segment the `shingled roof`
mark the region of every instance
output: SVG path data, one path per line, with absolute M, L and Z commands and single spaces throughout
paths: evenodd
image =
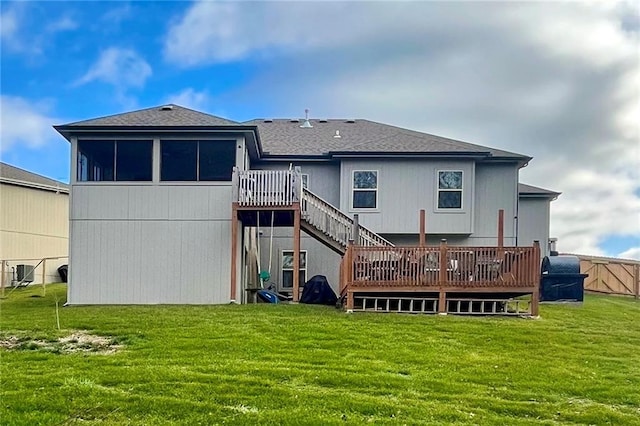
M 264 154 L 272 156 L 316 156 L 383 153 L 390 154 L 472 154 L 529 161 L 530 157 L 505 151 L 393 126 L 363 119 L 353 120 L 344 119 L 310 120 L 311 128 L 301 127 L 305 120 L 274 119 L 272 120 L 256 119 L 243 123 L 257 126 Z
M 115 127 L 122 126 L 176 127 L 189 126 L 215 126 L 238 125 L 238 123 L 227 119 L 204 113 L 173 104 L 169 104 L 130 112 L 70 123 L 60 127 L 83 127 L 87 126 L 92 127 L 113 126 Z
M 64 192 L 68 192 L 69 186 L 62 182 L 39 175 L 17 167 L 1 162 L 0 163 L 0 182 L 10 184 Z
M 71 132 L 84 130 L 117 128 L 128 129 L 135 127 L 165 128 L 216 127 L 229 127 L 251 132 L 257 128 L 262 155 L 266 157 L 316 157 L 378 155 L 450 155 L 477 156 L 494 159 L 504 159 L 516 161 L 524 164 L 532 158 L 527 156 L 407 129 L 363 119 L 354 120 L 346 119 L 309 120 L 311 127 L 301 127 L 305 120 L 273 119 L 274 120 L 256 119 L 241 123 L 189 109 L 174 104 L 170 104 L 131 112 L 76 122 L 54 127 L 68 139 Z
M 554 198 L 558 197 L 561 193 L 521 183 L 518 183 L 518 189 L 519 195 L 524 196 L 543 197 L 550 198 Z

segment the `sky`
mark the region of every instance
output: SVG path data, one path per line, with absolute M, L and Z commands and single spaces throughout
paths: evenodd
M 640 259 L 640 22 L 638 2 L 278 2 L 12 2 L 0 1 L 1 74 L 0 79 L 0 158 L 7 163 L 60 180 L 69 181 L 69 144 L 50 126 L 169 103 L 170 102 L 238 121 L 256 118 L 300 118 L 308 107 L 312 118 L 364 118 L 532 156 L 533 160 L 520 173 L 520 181 L 563 193 L 551 206 L 551 235 L 559 238 L 559 251 Z

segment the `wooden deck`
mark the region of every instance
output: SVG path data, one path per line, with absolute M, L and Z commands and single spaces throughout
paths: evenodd
M 346 310 L 455 313 L 464 314 L 509 314 L 512 308 L 518 314 L 538 315 L 539 269 L 540 249 L 535 245 L 531 247 L 452 247 L 443 242 L 439 247 L 375 247 L 349 246 L 341 264 L 341 295 L 346 296 Z M 527 295 L 531 296 L 526 303 L 518 297 Z

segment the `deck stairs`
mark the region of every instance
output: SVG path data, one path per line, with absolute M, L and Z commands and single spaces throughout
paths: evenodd
M 394 246 L 391 242 L 362 225 L 358 225 L 358 231 L 354 230 L 354 220 L 337 208 L 305 188 L 302 192 L 301 201 L 301 228 L 307 233 L 340 255 L 344 255 L 349 241 L 353 241 L 355 245 L 368 246 Z

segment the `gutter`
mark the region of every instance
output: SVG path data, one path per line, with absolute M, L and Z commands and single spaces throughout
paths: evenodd
M 63 193 L 68 194 L 70 190 L 66 187 L 60 187 L 49 185 L 36 183 L 14 179 L 6 178 L 0 178 L 0 182 L 3 183 L 32 188 L 50 191 L 58 193 Z

